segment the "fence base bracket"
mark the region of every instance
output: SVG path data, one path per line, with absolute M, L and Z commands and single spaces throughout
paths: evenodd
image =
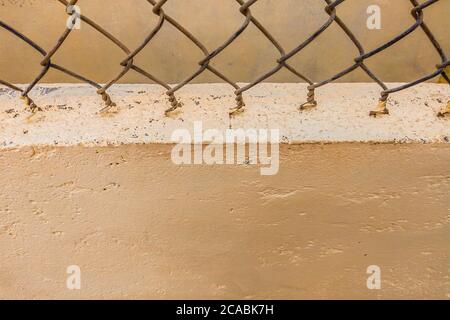
M 445 118 L 450 118 L 450 101 L 448 101 L 447 106 L 447 107 L 443 109 L 443 110 L 438 113 L 438 117 Z
M 301 105 L 299 108 L 300 111 L 304 111 L 312 109 L 316 107 L 317 107 L 317 102 L 315 101 L 311 102 L 307 102 Z
M 231 108 L 229 111 L 229 115 L 232 116 L 234 116 L 240 114 L 244 112 L 244 108 L 242 106 L 238 106 L 238 107 Z
M 165 111 L 164 113 L 166 117 L 170 117 L 175 115 L 176 114 L 181 111 L 181 106 L 179 105 L 172 107 L 166 110 Z
M 374 117 L 386 115 L 389 115 L 390 113 L 387 107 L 387 101 L 379 101 L 378 110 L 371 111 L 369 114 L 369 115 Z

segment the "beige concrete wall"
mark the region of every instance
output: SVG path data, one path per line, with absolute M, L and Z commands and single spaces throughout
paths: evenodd
M 414 21 L 410 14 L 410 1 L 364 0 L 351 0 L 338 7 L 338 13 L 348 24 L 367 49 L 373 49 L 409 27 Z M 237 8 L 237 2 L 226 0 L 171 0 L 165 7 L 166 12 L 174 17 L 190 30 L 211 50 L 223 43 L 244 21 Z M 323 10 L 324 1 L 310 0 L 263 0 L 251 9 L 287 50 L 294 48 L 316 30 L 328 17 Z M 123 53 L 86 26 L 74 32 L 55 58 L 55 62 L 73 69 L 100 82 L 104 82 L 113 77 L 120 69 L 119 63 L 124 57 Z M 157 22 L 157 18 L 152 14 L 150 5 L 144 0 L 89 1 L 81 0 L 82 13 L 92 18 L 131 48 L 135 48 Z M 64 29 L 67 16 L 63 7 L 58 1 L 38 0 L 0 0 L 0 19 L 15 26 L 47 50 L 53 46 Z M 171 26 L 165 26 L 161 32 L 136 60 L 139 65 L 170 83 L 179 82 L 196 69 L 197 63 L 202 57 L 201 52 Z M 439 58 L 423 32 L 419 30 L 392 48 L 366 62 L 385 81 L 409 81 L 435 70 Z M 248 82 L 272 67 L 277 57 L 277 52 L 252 25 L 238 40 L 214 60 L 213 64 L 235 81 Z M 312 45 L 292 60 L 292 64 L 315 80 L 324 79 L 352 64 L 357 51 L 339 28 L 334 25 Z M 0 30 L 0 71 L 1 77 L 14 83 L 29 83 L 39 71 L 40 56 L 4 31 Z M 425 18 L 446 51 L 450 53 L 449 23 L 450 1 L 442 1 L 426 10 Z M 370 31 L 366 27 L 366 8 L 372 4 L 378 4 L 382 10 L 382 29 Z M 72 82 L 74 80 L 53 71 L 43 80 L 49 82 Z M 299 80 L 285 71 L 271 78 L 272 82 L 297 82 Z M 370 80 L 359 70 L 341 80 L 364 82 Z M 122 81 L 132 83 L 147 81 L 139 75 L 130 72 Z M 218 78 L 207 73 L 196 80 L 202 82 L 218 82 Z
M 28 147 L 0 151 L 0 298 L 183 298 L 279 298 L 288 299 L 311 298 L 424 298 L 449 299 L 450 285 L 448 273 L 450 221 L 449 216 L 450 192 L 449 145 L 344 144 L 333 145 L 298 145 L 281 147 L 281 169 L 277 176 L 262 177 L 256 167 L 240 166 L 175 166 L 170 159 L 171 145 L 131 145 L 116 147 Z M 381 266 L 382 290 L 367 290 L 368 265 Z M 81 290 L 69 290 L 66 286 L 68 265 L 78 265 L 81 269 Z

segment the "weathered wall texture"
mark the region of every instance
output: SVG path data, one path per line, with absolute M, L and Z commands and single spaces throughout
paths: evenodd
M 409 1 L 365 0 L 352 0 L 338 7 L 339 16 L 348 24 L 367 50 L 373 49 L 410 27 L 415 21 L 410 15 L 411 5 Z M 203 42 L 210 51 L 222 44 L 245 20 L 239 12 L 237 2 L 228 0 L 170 0 L 164 8 L 166 12 L 175 18 Z M 291 50 L 312 34 L 329 16 L 323 11 L 324 1 L 310 0 L 264 0 L 252 7 L 254 14 L 272 33 L 287 50 Z M 123 53 L 87 26 L 70 34 L 69 39 L 54 58 L 55 62 L 101 82 L 111 79 L 121 69 L 119 62 L 124 58 Z M 81 12 L 92 18 L 131 48 L 135 48 L 156 24 L 157 18 L 151 11 L 151 6 L 144 0 L 118 0 L 114 1 L 80 0 Z M 47 50 L 51 49 L 65 28 L 66 19 L 65 8 L 57 0 L 0 0 L 0 19 L 15 26 Z M 203 55 L 194 45 L 168 24 L 136 60 L 139 65 L 169 83 L 175 83 L 193 73 Z M 368 60 L 367 65 L 384 81 L 409 81 L 434 71 L 439 58 L 423 32 L 419 30 L 390 49 Z M 278 54 L 274 48 L 259 32 L 255 27 L 251 26 L 239 39 L 216 58 L 212 64 L 235 81 L 248 82 L 273 67 Z M 325 79 L 353 63 L 358 52 L 342 31 L 334 25 L 307 49 L 292 59 L 292 64 L 315 80 Z M 40 56 L 4 30 L 0 30 L 0 71 L 4 79 L 14 83 L 29 83 L 39 71 Z M 446 51 L 450 53 L 449 23 L 450 1 L 442 1 L 426 10 L 425 19 Z M 378 4 L 382 10 L 382 30 L 371 30 L 366 28 L 367 6 Z M 371 79 L 358 70 L 343 78 L 343 82 L 365 82 Z M 298 82 L 297 78 L 285 71 L 269 79 L 273 82 Z M 52 71 L 43 80 L 49 82 L 60 82 L 73 81 L 60 73 Z M 129 83 L 146 82 L 144 78 L 131 72 L 121 81 Z M 201 82 L 218 82 L 215 76 L 206 73 L 195 81 Z
M 282 146 L 281 151 L 281 170 L 277 176 L 261 177 L 257 168 L 244 166 L 175 166 L 170 159 L 171 145 L 132 145 L 116 147 L 26 147 L 0 152 L 0 298 L 330 298 L 426 298 L 449 299 L 450 281 L 448 272 L 450 221 L 449 213 L 450 193 L 449 145 L 403 145 L 339 144 Z M 367 290 L 366 267 L 377 264 L 382 269 L 382 290 Z M 81 290 L 68 290 L 66 268 L 70 265 L 81 266 Z
M 298 112 L 299 93 L 304 91 L 305 85 L 264 85 L 247 94 L 247 111 L 232 119 L 228 118 L 228 106 L 233 104 L 233 96 L 226 85 L 189 85 L 180 97 L 185 104 L 179 114 L 170 118 L 163 115 L 166 105 L 160 87 L 145 85 L 117 85 L 110 91 L 118 102 L 118 112 L 100 116 L 101 100 L 86 86 L 49 86 L 36 88 L 35 96 L 44 110 L 31 117 L 12 90 L 0 90 L 0 298 L 323 298 L 450 298 L 449 259 L 450 209 L 450 127 L 447 120 L 436 118 L 437 111 L 447 101 L 449 86 L 426 84 L 397 94 L 391 100 L 391 115 L 374 119 L 367 114 L 376 102 L 377 85 L 334 84 L 322 89 L 318 108 L 305 112 Z M 171 160 L 171 132 L 177 128 L 191 128 L 197 120 L 202 120 L 205 128 L 280 128 L 283 142 L 280 153 L 280 170 L 277 175 L 262 177 L 258 165 L 177 166 Z M 66 289 L 66 269 L 70 264 L 81 267 L 81 291 Z M 371 265 L 381 266 L 382 290 L 368 290 L 366 268 Z

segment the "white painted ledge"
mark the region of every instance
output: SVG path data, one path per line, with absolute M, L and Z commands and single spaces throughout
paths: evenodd
M 184 105 L 180 113 L 169 118 L 163 114 L 168 105 L 167 97 L 161 87 L 154 85 L 116 85 L 108 92 L 117 104 L 117 113 L 102 116 L 98 112 L 103 106 L 101 99 L 90 86 L 75 84 L 60 84 L 55 85 L 41 85 L 32 91 L 31 96 L 43 110 L 30 119 L 30 113 L 26 111 L 18 93 L 8 89 L 0 88 L 0 146 L 5 148 L 35 145 L 108 145 L 142 143 L 172 143 L 171 136 L 174 129 L 185 128 L 192 131 L 194 121 L 202 121 L 204 129 L 214 128 L 223 131 L 229 128 L 279 129 L 284 143 L 367 142 L 391 142 L 448 143 L 450 135 L 450 119 L 439 119 L 436 115 L 447 102 L 450 96 L 450 85 L 424 84 L 392 95 L 389 103 L 390 115 L 378 118 L 369 117 L 368 113 L 376 107 L 380 89 L 376 84 L 332 84 L 317 90 L 318 108 L 301 112 L 297 109 L 304 101 L 306 94 L 306 84 L 261 84 L 245 94 L 246 112 L 229 119 L 228 109 L 234 106 L 234 95 L 229 86 L 224 84 L 188 85 L 176 95 Z

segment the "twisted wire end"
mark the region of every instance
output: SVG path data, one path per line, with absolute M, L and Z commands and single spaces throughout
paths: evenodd
M 177 111 L 182 107 L 182 103 L 177 101 L 177 100 L 174 94 L 173 93 L 169 93 L 171 94 L 168 94 L 169 98 L 169 101 L 171 105 L 171 107 L 165 111 L 165 116 L 167 116 L 167 117 L 171 115 L 176 111 Z
M 389 115 L 390 113 L 387 107 L 388 95 L 389 94 L 384 93 L 383 92 L 378 104 L 377 110 L 370 111 L 369 115 L 375 117 L 385 115 Z
M 28 109 L 34 114 L 38 112 L 43 110 L 35 104 L 33 100 L 26 95 L 22 95 L 21 98 L 25 103 Z
M 242 94 L 238 94 L 236 97 L 236 103 L 237 103 L 236 107 L 230 109 L 229 112 L 229 116 L 234 116 L 243 113 L 244 111 L 245 104 L 243 100 Z
M 317 106 L 317 102 L 315 99 L 315 90 L 313 89 L 308 89 L 307 100 L 308 101 L 304 103 L 300 106 L 299 110 L 302 111 L 308 110 L 316 107 Z
M 105 104 L 105 107 L 100 110 L 99 113 L 105 113 L 110 111 L 111 109 L 112 108 L 116 106 L 116 102 L 115 104 L 111 99 L 111 98 L 105 91 L 99 90 L 96 92 L 101 95 L 103 100 Z
M 447 103 L 446 109 L 445 107 L 442 111 L 441 110 L 438 114 L 438 117 L 445 118 L 443 117 L 450 118 L 450 99 Z
M 369 115 L 375 117 L 385 115 L 389 115 L 389 111 L 387 107 L 387 100 L 385 101 L 380 100 L 378 106 L 378 110 L 376 110 L 370 111 Z

